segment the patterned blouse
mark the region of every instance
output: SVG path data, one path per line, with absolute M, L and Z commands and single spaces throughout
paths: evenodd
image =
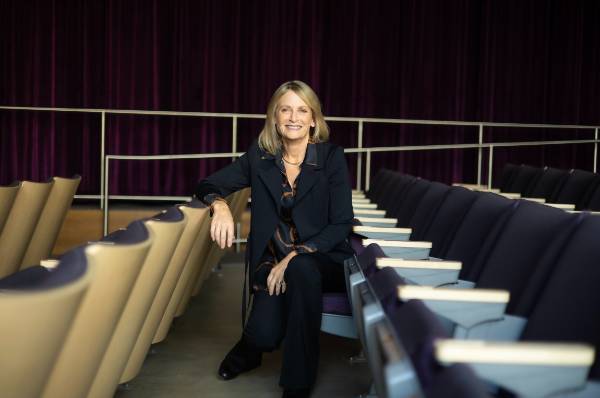
M 257 291 L 267 289 L 267 278 L 271 270 L 274 266 L 291 252 L 295 250 L 298 253 L 311 253 L 317 251 L 314 247 L 300 243 L 298 234 L 292 218 L 292 210 L 295 203 L 296 187 L 299 175 L 291 186 L 288 180 L 284 163 L 281 155 L 277 155 L 275 161 L 282 174 L 282 195 L 280 200 L 281 214 L 279 221 L 272 237 L 267 246 L 255 271 L 253 290 Z M 308 144 L 305 160 L 302 164 L 307 163 L 314 162 L 316 154 L 316 149 L 313 144 Z

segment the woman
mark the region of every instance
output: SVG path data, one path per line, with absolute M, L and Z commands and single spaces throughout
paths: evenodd
M 274 93 L 269 103 L 264 127 L 255 143 L 238 160 L 199 183 L 195 195 L 212 208 L 211 237 L 222 248 L 231 246 L 234 232 L 232 215 L 223 197 L 248 186 L 252 188 L 252 218 L 246 260 L 249 271 L 249 285 L 254 296 L 252 308 L 240 340 L 226 356 L 218 371 L 222 379 L 229 380 L 260 365 L 262 353 L 276 349 L 283 339 L 284 347 L 280 384 L 284 389 L 283 397 L 308 397 L 316 379 L 319 349 L 318 343 L 321 317 L 323 291 L 345 291 L 343 260 L 354 254 L 346 239 L 350 231 L 353 216 L 348 172 L 342 148 L 326 142 L 329 134 L 317 95 L 308 85 L 298 80 L 283 83 Z

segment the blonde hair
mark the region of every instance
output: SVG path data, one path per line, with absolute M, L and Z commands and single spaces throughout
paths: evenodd
M 261 149 L 273 155 L 281 151 L 282 145 L 282 138 L 276 128 L 276 116 L 277 108 L 280 98 L 289 91 L 292 91 L 306 103 L 311 110 L 315 125 L 315 127 L 310 127 L 309 134 L 309 142 L 314 143 L 324 142 L 328 140 L 329 136 L 329 129 L 322 113 L 320 102 L 316 94 L 310 86 L 303 82 L 298 80 L 286 82 L 279 86 L 272 96 L 267 107 L 266 118 L 265 124 L 258 138 L 258 142 Z

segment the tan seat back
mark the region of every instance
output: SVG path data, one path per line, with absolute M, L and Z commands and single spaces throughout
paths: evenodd
M 39 183 L 27 181 L 23 181 L 21 184 L 0 236 L 0 277 L 12 274 L 19 270 L 22 259 L 29 244 L 33 233 L 52 187 L 53 182 Z
M 184 313 L 190 299 L 195 286 L 198 279 L 203 272 L 210 249 L 211 245 L 210 230 L 211 218 L 207 216 L 203 222 L 194 246 L 187 261 L 192 267 L 191 275 L 185 286 L 181 299 L 178 305 L 174 316 L 179 317 Z
M 49 258 L 56 241 L 63 222 L 70 207 L 74 196 L 81 179 L 80 175 L 70 179 L 58 177 L 54 177 L 53 184 L 46 202 L 38 221 L 21 264 L 21 269 L 31 266 L 39 264 L 41 260 Z
M 151 305 L 181 236 L 187 221 L 181 212 L 176 208 L 168 210 L 179 213 L 179 220 L 167 222 L 158 220 L 148 220 L 143 223 L 152 233 L 154 240 L 129 298 L 109 344 L 87 397 L 112 397 L 119 383 L 119 380 L 146 318 Z
M 89 265 L 94 274 L 93 280 L 75 318 L 43 393 L 42 398 L 84 397 L 90 387 L 126 302 L 131 292 L 152 242 L 152 234 L 150 230 L 148 239 L 138 243 L 128 244 L 113 244 L 101 242 L 90 245 L 86 250 Z
M 34 291 L 16 291 L 0 290 L 0 394 L 4 397 L 35 398 L 39 397 L 47 381 L 57 355 L 73 322 L 76 312 L 93 276 L 89 269 L 84 275 L 71 283 L 50 289 Z
M 8 217 L 8 215 L 12 207 L 20 186 L 20 182 L 16 182 L 8 186 L 0 186 L 0 235 L 4 225 Z
M 208 208 L 194 208 L 186 206 L 179 206 L 180 210 L 186 215 L 187 223 L 156 294 L 137 340 L 119 382 L 123 383 L 132 379 L 138 374 L 141 367 L 162 319 L 196 237 L 200 228 L 202 219 L 208 216 Z

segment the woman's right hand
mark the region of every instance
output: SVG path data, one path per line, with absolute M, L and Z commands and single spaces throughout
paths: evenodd
M 213 204 L 213 214 L 210 231 L 212 240 L 216 242 L 221 249 L 232 246 L 234 235 L 234 224 L 231 212 L 226 202 L 222 201 L 215 201 Z

